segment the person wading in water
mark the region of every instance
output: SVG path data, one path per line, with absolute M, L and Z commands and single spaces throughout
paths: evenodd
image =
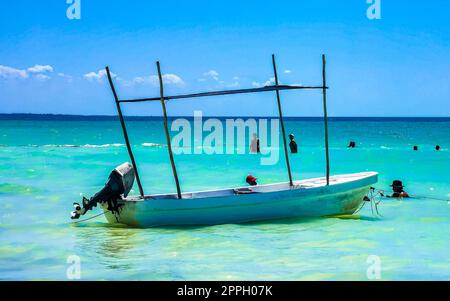
M 393 194 L 389 197 L 396 198 L 408 198 L 410 197 L 408 193 L 402 189 L 405 187 L 403 186 L 402 181 L 398 180 L 394 180 L 391 186 L 393 190 Z
M 289 136 L 290 141 L 289 146 L 292 154 L 294 154 L 298 153 L 298 146 L 295 140 L 295 138 L 293 134 L 291 133 Z
M 252 153 L 260 153 L 260 142 L 259 138 L 258 138 L 256 133 L 254 133 L 253 136 L 253 138 L 251 142 L 250 151 Z

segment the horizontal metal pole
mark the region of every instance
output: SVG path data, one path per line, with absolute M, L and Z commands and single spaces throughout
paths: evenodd
M 328 87 L 318 86 L 309 86 L 287 85 L 275 85 L 273 86 L 268 86 L 257 88 L 242 89 L 232 90 L 227 90 L 207 92 L 189 94 L 169 96 L 164 96 L 164 100 L 172 100 L 190 98 L 203 97 L 225 95 L 238 94 L 251 93 L 264 92 L 286 90 L 313 89 L 328 89 Z M 155 97 L 151 98 L 134 99 L 126 100 L 120 100 L 119 102 L 127 103 L 136 102 L 157 101 L 161 101 L 161 97 Z

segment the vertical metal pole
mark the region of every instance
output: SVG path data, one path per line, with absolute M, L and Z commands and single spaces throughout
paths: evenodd
M 144 193 L 140 179 L 137 167 L 131 147 L 128 136 L 123 116 L 121 109 L 120 104 L 112 79 L 109 68 L 107 65 L 106 69 L 108 80 L 114 96 L 119 117 L 125 141 L 129 156 L 132 162 L 133 167 L 134 167 L 136 178 L 140 193 L 141 197 L 144 198 Z
M 327 187 L 329 184 L 330 171 L 329 156 L 329 150 L 328 129 L 328 125 L 327 104 L 327 96 L 326 75 L 326 59 L 324 53 L 322 56 L 322 61 L 323 69 L 322 67 L 323 83 L 323 100 L 324 120 L 325 140 L 326 162 L 326 177 Z
M 280 121 L 283 139 L 284 147 L 285 158 L 289 177 L 290 186 L 293 186 L 293 182 L 292 177 L 290 165 L 288 152 L 287 145 L 286 136 L 283 118 L 281 105 L 280 96 L 279 90 L 276 90 L 276 92 L 278 107 Z M 272 58 L 275 81 L 276 87 L 279 84 L 278 79 L 276 65 L 275 59 L 275 55 L 273 53 Z
M 164 91 L 163 80 L 161 72 L 160 65 L 159 61 L 156 62 L 157 66 L 158 74 L 160 86 L 160 92 L 162 109 L 163 109 L 165 131 L 167 142 L 169 154 L 170 159 L 173 173 L 176 185 L 178 198 L 181 199 L 182 197 L 181 195 L 181 191 L 175 164 L 172 151 L 170 133 L 169 133 L 166 109 L 164 95 Z

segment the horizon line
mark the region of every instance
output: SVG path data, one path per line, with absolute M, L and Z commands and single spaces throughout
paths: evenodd
M 19 120 L 25 118 L 31 120 L 64 120 L 64 118 L 73 120 L 77 118 L 80 119 L 93 119 L 97 118 L 104 119 L 115 119 L 119 117 L 118 115 L 101 115 L 97 114 L 93 115 L 77 114 L 42 113 L 0 113 L 0 120 Z M 328 116 L 328 119 L 362 119 L 360 118 L 369 119 L 433 119 L 450 120 L 450 116 L 446 117 L 440 116 Z M 272 116 L 254 115 L 255 116 L 244 115 L 240 116 L 236 115 L 202 115 L 202 117 L 212 118 L 216 117 L 217 118 L 280 118 L 276 115 Z M 163 115 L 129 115 L 124 117 L 127 119 L 142 119 L 163 118 Z M 301 118 L 308 119 L 323 119 L 323 116 L 283 116 L 284 119 L 290 119 L 294 118 L 301 119 Z M 172 115 L 167 118 L 192 118 L 195 116 L 185 115 Z

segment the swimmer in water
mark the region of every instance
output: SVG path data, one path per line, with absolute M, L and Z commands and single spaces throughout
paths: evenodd
M 298 153 L 298 146 L 295 140 L 295 138 L 293 134 L 290 134 L 289 137 L 290 141 L 289 146 L 292 154 L 294 154 Z
M 256 133 L 254 133 L 253 136 L 253 138 L 251 142 L 250 148 L 250 152 L 253 153 L 260 153 L 260 141 Z
M 404 187 L 401 180 L 394 180 L 391 186 L 393 190 L 393 194 L 389 197 L 396 198 L 408 198 L 410 197 L 408 193 L 403 189 Z
M 349 148 L 355 148 L 356 146 L 356 142 L 352 141 L 350 141 L 348 147 Z

